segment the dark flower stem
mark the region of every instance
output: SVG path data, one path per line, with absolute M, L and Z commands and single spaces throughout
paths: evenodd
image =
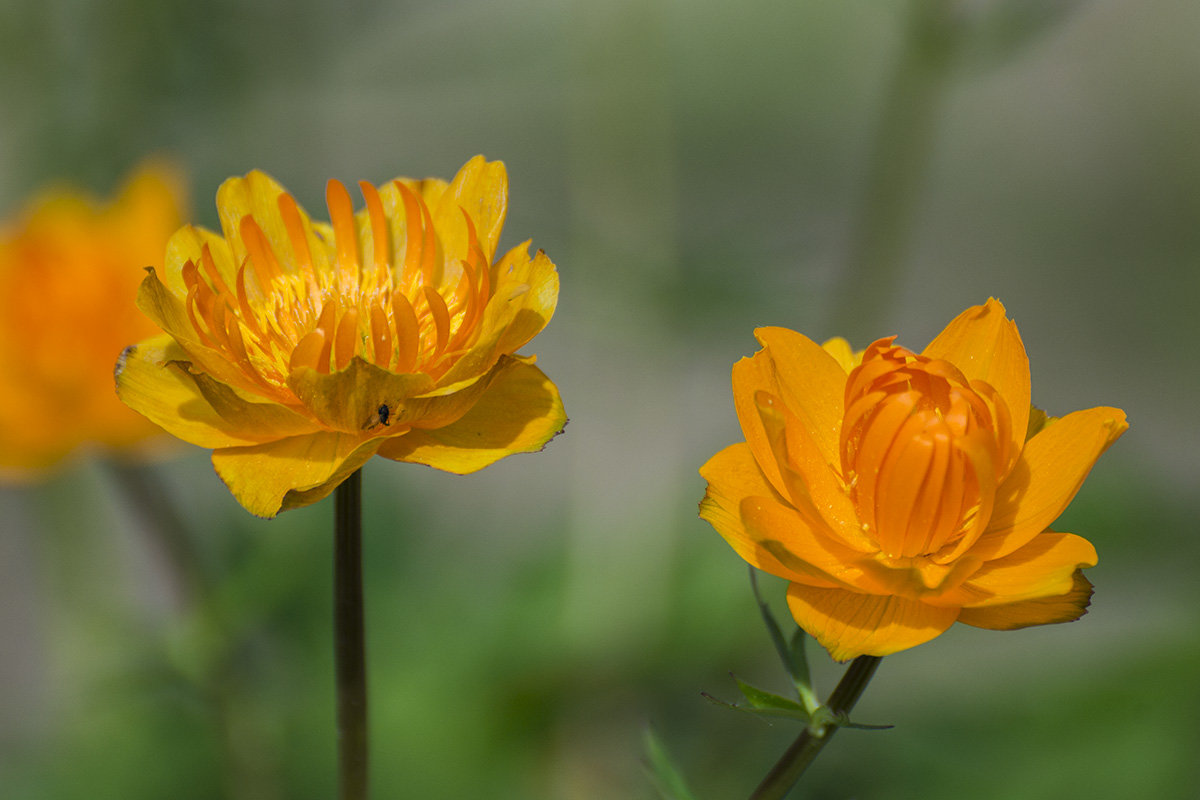
M 361 515 L 361 471 L 356 471 L 335 490 L 334 618 L 339 764 L 339 800 L 363 800 L 367 799 L 368 765 L 367 702 L 362 574 Z
M 749 800 L 780 800 L 785 797 L 820 751 L 839 729 L 837 723 L 828 723 L 815 727 L 811 725 L 805 728 L 752 794 Z M 826 706 L 836 717 L 842 718 L 849 713 L 870 681 L 882 657 L 863 655 L 853 661 L 830 696 Z

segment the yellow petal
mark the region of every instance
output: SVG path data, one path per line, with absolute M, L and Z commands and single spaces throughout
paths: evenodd
M 190 260 L 195 264 L 200 264 L 204 246 L 208 247 L 221 278 L 230 286 L 236 285 L 237 266 L 234 262 L 231 250 L 224 237 L 214 232 L 198 226 L 188 225 L 179 229 L 168 239 L 162 279 L 173 294 L 181 299 L 187 296 L 187 288 L 182 277 L 182 270 L 185 263 Z
M 419 463 L 457 474 L 472 473 L 510 454 L 539 451 L 567 422 L 558 389 L 541 370 L 529 363 L 513 360 L 512 366 L 500 370 L 470 410 L 454 422 L 444 427 L 426 430 L 415 429 L 401 436 L 385 439 L 378 454 L 395 460 Z
M 549 323 L 556 309 L 559 290 L 559 279 L 555 266 L 542 250 L 538 250 L 531 260 L 527 254 L 528 242 L 509 251 L 496 266 L 493 272 L 498 291 L 502 291 L 505 287 L 519 285 L 527 286 L 528 290 L 518 296 L 519 302 L 509 321 L 504 327 L 504 333 L 497 346 L 500 353 L 513 353 L 526 344 Z M 485 315 L 485 326 L 489 323 Z
M 169 335 L 163 334 L 129 348 L 124 352 L 116 370 L 117 394 L 125 403 L 180 439 L 205 448 L 219 448 L 258 443 L 314 431 L 318 428 L 312 421 L 280 405 L 248 402 L 230 389 L 203 375 L 192 374 L 187 367 L 187 355 Z
M 1007 604 L 962 609 L 958 621 L 972 626 L 995 630 L 1012 630 L 1036 625 L 1077 621 L 1086 611 L 1093 591 L 1091 583 L 1084 577 L 1081 569 L 1074 573 L 1072 588 L 1066 594 Z
M 218 449 L 213 452 L 212 461 L 218 475 L 243 507 L 257 516 L 271 518 L 281 511 L 311 504 L 328 495 L 347 477 L 366 462 L 377 450 L 382 440 L 378 439 L 362 442 L 356 437 L 341 433 L 323 432 L 310 435 L 289 438 L 253 446 Z
M 495 280 L 494 293 L 485 310 L 479 339 L 462 355 L 439 381 L 439 387 L 451 386 L 475 379 L 492 368 L 501 355 L 514 353 L 547 325 L 556 309 L 559 283 L 554 264 L 540 250 L 532 260 L 525 254 L 526 245 L 522 245 L 509 252 L 493 270 Z
M 885 656 L 917 645 L 936 637 L 952 625 L 959 612 L 957 608 L 939 608 L 901 597 L 870 595 L 838 589 L 818 588 L 793 582 L 788 591 L 788 605 L 797 623 L 827 649 L 835 660 L 844 661 L 862 655 Z
M 325 272 L 331 268 L 334 241 L 332 236 L 318 237 L 311 221 L 304 209 L 297 207 L 308 252 L 300 253 L 295 251 L 279 205 L 279 199 L 286 191 L 277 181 L 261 171 L 255 170 L 242 177 L 230 178 L 222 184 L 217 193 L 217 205 L 224 235 L 229 245 L 234 265 L 240 266 L 247 257 L 247 247 L 242 238 L 241 221 L 244 216 L 252 216 L 264 235 L 284 272 L 297 272 L 309 264 L 315 272 Z M 224 276 L 230 286 L 234 285 L 235 276 Z
M 1013 444 L 1009 451 L 1015 457 L 1024 441 L 1030 411 L 1031 389 L 1029 360 L 1015 323 L 1007 318 L 1003 305 L 993 298 L 983 305 L 972 307 L 958 315 L 923 351 L 923 355 L 947 361 L 954 365 L 970 380 L 981 380 L 992 386 L 1006 402 L 1011 416 Z M 999 472 L 1002 477 L 1012 464 L 1005 464 Z
M 183 302 L 162 283 L 153 269 L 147 269 L 148 274 L 139 287 L 137 306 L 161 328 L 172 336 L 186 354 L 185 359 L 221 382 L 252 395 L 257 395 L 261 390 L 261 386 L 251 380 L 222 354 L 206 346 L 199 340 L 188 316 Z
M 492 261 L 505 219 L 508 194 L 508 182 L 505 165 L 501 162 L 488 162 L 481 156 L 476 156 L 462 167 L 436 202 L 431 202 L 430 207 L 435 226 L 442 238 L 447 259 L 456 261 L 467 257 L 467 233 L 462 211 L 466 211 L 474 223 L 480 246 L 488 263 Z
M 432 388 L 432 380 L 425 374 L 396 374 L 354 356 L 346 368 L 325 375 L 310 367 L 296 368 L 288 377 L 288 385 L 306 409 L 329 428 L 353 434 L 366 432 L 380 426 L 380 408 L 387 405 L 387 425 L 405 426 L 413 423 L 416 409 L 406 409 L 411 398 Z
M 1037 536 L 1026 545 L 1004 557 L 987 562 L 955 591 L 946 593 L 940 602 L 960 604 L 967 607 L 993 606 L 1040 598 L 1061 596 L 1071 590 L 1075 572 L 1081 568 L 1094 566 L 1097 562 L 1096 550 L 1086 539 L 1070 533 L 1046 532 Z
M 1011 473 L 997 491 L 994 510 L 986 531 L 970 550 L 985 561 L 1001 557 L 1023 546 L 1053 523 L 1071 501 L 1098 458 L 1128 427 L 1124 412 L 1117 408 L 1100 407 L 1071 413 L 1044 428 L 1027 443 Z
M 754 332 L 774 364 L 781 396 L 790 410 L 810 434 L 826 463 L 833 465 L 840 465 L 840 446 L 839 441 L 847 376 L 840 363 L 819 345 L 801 334 L 782 328 L 760 328 Z
M 863 351 L 855 352 L 849 342 L 841 337 L 834 337 L 822 343 L 821 347 L 835 359 L 847 374 L 856 367 L 861 364 Z

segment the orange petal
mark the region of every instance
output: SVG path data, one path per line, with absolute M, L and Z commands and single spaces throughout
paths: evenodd
M 414 429 L 403 435 L 385 439 L 379 450 L 379 455 L 396 460 L 419 463 L 457 474 L 472 473 L 510 454 L 538 451 L 565 426 L 567 420 L 559 393 L 552 381 L 533 364 L 517 360 L 505 359 L 506 364 L 465 414 L 452 423 L 433 429 Z
M 1075 621 L 1086 612 L 1093 590 L 1091 583 L 1084 577 L 1081 570 L 1076 570 L 1071 590 L 1062 595 L 1012 603 L 975 608 L 963 608 L 957 621 L 973 626 L 995 630 L 1011 630 L 1037 625 Z
M 261 442 L 313 432 L 319 428 L 314 422 L 281 405 L 252 401 L 203 373 L 195 374 L 189 370 L 187 353 L 168 335 L 160 335 L 127 349 L 116 367 L 117 395 L 128 405 L 182 440 L 207 448 L 229 447 Z
M 839 440 L 847 375 L 838 361 L 819 345 L 801 334 L 782 328 L 769 327 L 756 330 L 755 334 L 773 363 L 783 400 L 809 433 L 826 463 L 840 466 Z
M 952 625 L 960 611 L 955 608 L 940 608 L 900 597 L 862 594 L 845 590 L 818 588 L 792 582 L 788 591 L 788 605 L 797 623 L 827 649 L 835 660 L 844 661 L 862 655 L 885 656 L 925 642 L 939 635 Z
M 710 523 L 734 550 L 748 563 L 764 571 L 792 580 L 803 580 L 836 587 L 837 582 L 827 578 L 823 580 L 816 579 L 811 567 L 797 565 L 785 547 L 780 553 L 782 561 L 761 543 L 761 527 L 751 532 L 745 523 L 742 512 L 743 502 L 749 498 L 758 498 L 759 502 L 774 502 L 782 505 L 782 499 L 766 479 L 747 444 L 739 443 L 726 448 L 712 457 L 700 468 L 700 474 L 708 483 L 706 494 L 700 505 L 700 517 Z M 795 520 L 795 528 L 807 527 L 804 521 L 797 516 Z M 790 567 L 783 561 L 793 561 Z
M 777 464 L 791 504 L 812 524 L 829 530 L 845 544 L 864 553 L 878 553 L 879 545 L 864 533 L 852 502 L 839 477 L 821 456 L 807 430 L 778 398 L 768 392 L 759 391 L 755 398 L 763 428 Z
M 1117 408 L 1100 407 L 1071 413 L 1045 427 L 1026 444 L 1013 470 L 997 491 L 995 506 L 987 530 L 971 549 L 972 553 L 986 560 L 1002 557 L 1023 546 L 1053 523 L 1071 501 L 1098 458 L 1128 427 L 1124 412 Z
M 212 460 L 217 473 L 237 500 L 250 512 L 260 517 L 271 518 L 281 511 L 311 504 L 328 495 L 355 470 L 362 466 L 378 449 L 380 439 L 361 442 L 359 437 L 333 432 L 323 432 L 307 436 L 300 436 L 248 447 L 227 448 L 214 450 Z
M 1031 391 L 1029 360 L 1015 323 L 1008 319 L 1003 305 L 992 297 L 983 305 L 972 307 L 958 315 L 923 351 L 924 356 L 948 361 L 959 369 L 969 380 L 982 380 L 992 386 L 1006 402 L 1011 416 L 1013 444 L 1009 451 L 1015 457 L 1024 441 L 1030 411 Z M 1011 466 L 1011 462 L 1002 466 L 998 477 L 1003 477 Z
M 1074 573 L 1080 568 L 1094 566 L 1097 562 L 1096 550 L 1086 539 L 1070 533 L 1046 532 L 1037 536 L 1026 545 L 1005 557 L 985 562 L 975 573 L 956 590 L 946 593 L 939 599 L 939 603 L 975 607 L 999 605 L 1040 598 L 1061 596 L 1071 590 Z
M 765 351 L 760 351 L 752 356 L 742 358 L 733 365 L 731 380 L 735 409 L 744 438 L 763 475 L 776 492 L 785 497 L 789 495 L 790 489 L 783 477 L 782 466 L 779 462 L 761 414 L 759 399 L 761 395 L 778 396 L 780 391 L 773 363 Z

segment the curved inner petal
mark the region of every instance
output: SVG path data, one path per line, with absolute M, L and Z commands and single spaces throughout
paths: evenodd
M 436 383 L 480 339 L 485 310 L 492 296 L 490 268 L 470 215 L 460 208 L 458 229 L 463 231 L 462 260 L 443 263 L 444 244 L 423 196 L 398 180 L 380 191 L 361 183 L 366 209 L 355 215 L 349 192 L 336 180 L 327 185 L 330 226 L 313 226 L 294 200 L 263 175 L 254 174 L 222 192 L 229 205 L 222 215 L 245 212 L 228 226 L 235 235 L 232 266 L 221 265 L 230 256 L 215 257 L 205 237 L 191 237 L 196 245 L 180 268 L 185 313 L 199 343 L 226 359 L 240 375 L 239 385 L 255 387 L 263 396 L 291 406 L 303 402 L 294 394 L 296 371 L 310 369 L 322 375 L 343 371 L 356 359 L 393 373 L 419 373 Z M 391 240 L 401 233 L 403 249 L 394 249 Z M 389 207 L 402 218 L 389 220 Z

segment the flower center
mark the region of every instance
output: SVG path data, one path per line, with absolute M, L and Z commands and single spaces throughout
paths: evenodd
M 491 293 L 489 268 L 469 216 L 464 212 L 468 237 L 467 259 L 444 264 L 430 211 L 421 197 L 399 181 L 394 182 L 403 206 L 404 253 L 392 257 L 391 227 L 378 192 L 369 183 L 359 183 L 367 206 L 363 253 L 359 254 L 359 234 L 349 193 L 340 182 L 330 181 L 326 194 L 333 233 L 332 243 L 317 234 L 317 242 L 333 252 L 314 253 L 299 210 L 292 196 L 281 192 L 277 202 L 291 252 L 273 246 L 253 216 L 242 217 L 239 232 L 246 251 L 232 288 L 222 276 L 207 244 L 202 249 L 200 263 L 186 262 L 181 273 L 187 290 L 186 308 L 201 343 L 220 352 L 267 395 L 285 402 L 296 402 L 286 380 L 296 369 L 311 368 L 325 374 L 346 368 L 355 356 L 395 373 L 422 372 L 437 380 L 478 337 L 483 312 Z
M 841 441 L 842 468 L 863 528 L 889 558 L 931 557 L 937 564 L 953 561 L 979 538 L 991 514 L 999 455 L 992 405 L 979 394 L 992 394 L 984 383 L 973 385 L 950 363 L 918 356 L 883 339 L 868 348 L 861 364 L 848 377 Z

